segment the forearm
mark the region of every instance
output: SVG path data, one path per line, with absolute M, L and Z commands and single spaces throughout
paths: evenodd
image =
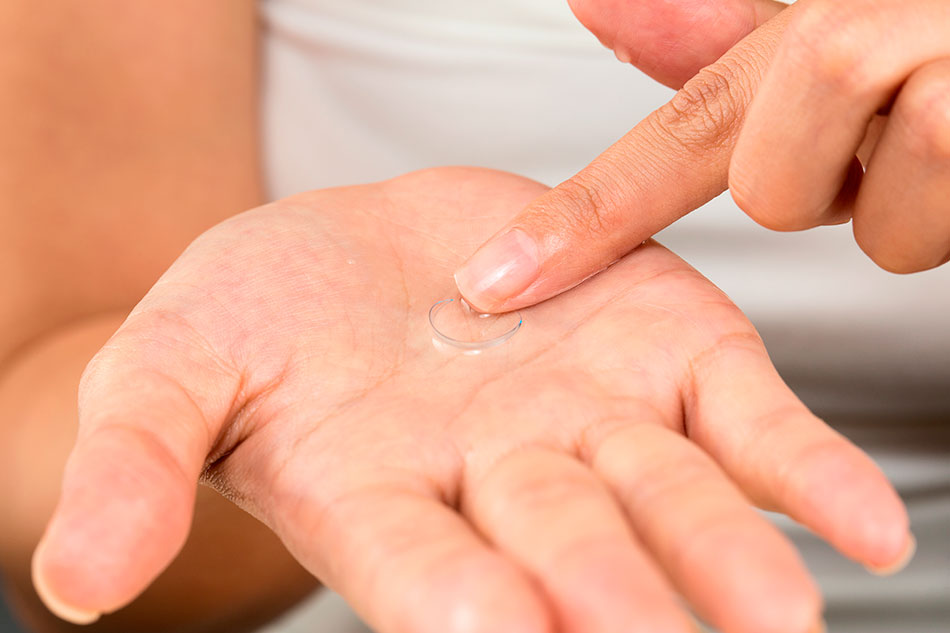
M 262 197 L 258 147 L 257 82 L 257 27 L 255 3 L 250 0 L 168 0 L 161 2 L 128 2 L 124 0 L 67 0 L 39 5 L 31 0 L 0 1 L 0 297 L 0 359 L 39 335 L 77 319 L 134 304 L 194 237 L 228 216 L 259 205 Z
M 37 598 L 30 582 L 30 558 L 58 496 L 63 467 L 77 429 L 76 390 L 85 364 L 123 320 L 124 314 L 113 313 L 69 325 L 31 344 L 0 365 L 0 514 L 3 518 L 0 560 L 17 610 L 32 629 L 41 633 L 74 630 L 48 613 Z M 269 530 L 213 491 L 200 488 L 192 534 L 180 556 L 150 589 L 129 607 L 98 622 L 92 630 L 111 631 L 247 631 L 296 602 L 316 585 L 314 579 L 297 565 Z

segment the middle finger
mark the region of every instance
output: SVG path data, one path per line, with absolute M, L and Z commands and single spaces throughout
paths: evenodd
M 496 546 L 529 570 L 543 587 L 552 603 L 560 625 L 558 630 L 567 633 L 616 633 L 633 631 L 675 633 L 693 631 L 690 621 L 676 603 L 674 595 L 658 568 L 635 540 L 621 510 L 604 485 L 587 467 L 571 457 L 548 449 L 526 448 L 501 458 L 483 474 L 477 474 L 464 495 L 463 510 Z

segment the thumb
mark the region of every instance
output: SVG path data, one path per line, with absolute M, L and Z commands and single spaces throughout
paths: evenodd
M 661 229 L 725 191 L 728 183 L 728 165 L 747 109 L 793 11 L 784 11 L 741 41 L 714 64 L 703 69 L 678 92 L 670 102 L 659 108 L 572 178 L 539 197 L 479 249 L 454 275 L 460 292 L 470 304 L 486 312 L 503 312 L 538 303 L 570 288 L 611 264 Z
M 568 0 L 577 18 L 622 60 L 631 62 L 648 75 L 670 87 L 679 88 L 702 68 L 712 63 L 749 33 L 785 8 L 785 4 L 770 0 L 619 0 Z
M 206 346 L 189 343 L 195 334 L 184 326 L 142 313 L 134 314 L 87 367 L 80 385 L 80 427 L 77 441 L 66 467 L 61 497 L 32 561 L 35 589 L 52 612 L 73 623 L 86 624 L 125 605 L 145 589 L 173 559 L 188 535 L 198 478 L 229 407 L 234 385 L 207 356 Z

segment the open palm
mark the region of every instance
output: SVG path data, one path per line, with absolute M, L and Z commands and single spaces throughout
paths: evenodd
M 187 534 L 196 483 L 203 479 L 270 526 L 309 570 L 348 599 L 371 624 L 384 633 L 686 631 L 692 627 L 674 596 L 681 594 L 704 616 L 727 632 L 805 632 L 819 619 L 820 598 L 791 546 L 748 502 L 788 512 L 855 559 L 881 567 L 898 559 L 907 539 L 907 520 L 900 502 L 871 460 L 805 410 L 779 379 L 751 325 L 725 295 L 673 254 L 652 241 L 571 292 L 525 311 L 525 326 L 509 342 L 475 356 L 437 349 L 426 318 L 430 304 L 454 295 L 451 270 L 545 187 L 515 176 L 481 169 L 423 171 L 385 183 L 302 194 L 235 217 L 199 237 L 161 279 L 90 365 L 82 381 L 80 436 L 68 466 L 62 499 L 34 562 L 38 587 L 47 597 L 86 611 L 111 611 L 133 598 L 170 561 Z

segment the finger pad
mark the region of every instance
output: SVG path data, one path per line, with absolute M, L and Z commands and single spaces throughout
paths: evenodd
M 881 470 L 856 447 L 836 442 L 831 445 L 814 450 L 809 459 L 811 466 L 799 470 L 801 479 L 799 483 L 805 514 L 802 518 L 846 555 L 864 563 L 878 567 L 885 566 L 900 557 L 906 545 L 909 528 L 909 519 L 903 503 Z
M 696 571 L 686 581 L 693 586 L 689 594 L 697 598 L 703 612 L 723 630 L 736 632 L 765 633 L 807 630 L 819 618 L 821 601 L 819 591 L 805 569 L 799 557 L 787 542 L 776 533 L 767 532 L 758 527 L 746 527 L 722 532 L 704 545 L 704 550 L 720 552 L 718 556 L 696 561 L 693 567 Z
M 64 483 L 63 496 L 37 555 L 37 568 L 49 590 L 68 605 L 108 612 L 119 608 L 141 592 L 171 561 L 184 542 L 190 526 L 195 490 L 178 470 L 169 467 L 163 454 L 124 442 L 125 453 L 116 451 L 111 437 L 87 446 L 71 460 Z
M 478 555 L 470 558 L 462 557 L 429 570 L 425 582 L 418 583 L 419 591 L 407 591 L 403 612 L 410 622 L 408 630 L 426 633 L 490 633 L 506 631 L 529 633 L 550 633 L 552 624 L 546 607 L 535 589 L 505 561 L 494 555 Z

